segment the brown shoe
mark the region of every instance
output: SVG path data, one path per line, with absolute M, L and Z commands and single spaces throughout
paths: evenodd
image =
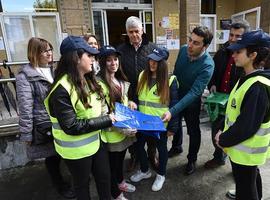
M 217 160 L 213 158 L 213 159 L 207 161 L 204 165 L 205 168 L 208 169 L 213 169 L 219 167 L 223 165 L 225 165 L 225 161 L 217 161 Z

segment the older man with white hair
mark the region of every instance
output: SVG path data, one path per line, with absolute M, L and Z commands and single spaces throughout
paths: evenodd
M 121 62 L 124 72 L 128 79 L 130 83 L 129 95 L 129 99 L 137 103 L 138 101 L 136 96 L 136 92 L 138 77 L 141 71 L 143 71 L 148 64 L 148 60 L 147 55 L 151 53 L 154 48 L 157 48 L 156 45 L 151 42 L 146 38 L 146 34 L 143 31 L 142 21 L 138 17 L 134 16 L 130 16 L 126 21 L 126 28 L 127 36 L 124 43 L 119 46 L 118 49 L 121 53 Z M 150 137 L 147 141 L 148 148 L 147 153 L 148 151 L 148 157 L 150 161 L 152 166 L 155 167 L 157 163 L 155 157 L 156 151 L 155 140 Z M 131 161 L 130 169 L 132 170 L 135 166 L 135 155 L 134 144 L 129 150 L 131 154 Z

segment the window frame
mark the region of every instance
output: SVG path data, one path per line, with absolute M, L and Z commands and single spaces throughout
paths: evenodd
M 256 12 L 256 30 L 260 28 L 260 23 L 261 11 L 261 7 L 257 7 L 247 10 L 237 13 L 236 13 L 232 15 L 231 16 L 232 21 L 234 21 L 234 18 L 239 17 L 240 17 L 245 20 L 246 20 L 246 15 L 250 13 Z
M 59 13 L 51 12 L 42 12 L 38 13 L 32 12 L 10 12 L 6 13 L 1 13 L 0 15 L 0 19 L 2 35 L 4 41 L 5 49 L 8 61 L 10 62 L 8 63 L 15 63 L 28 61 L 26 57 L 25 60 L 16 61 L 12 60 L 9 44 L 7 40 L 7 36 L 6 29 L 4 21 L 4 17 L 13 16 L 21 16 L 23 17 L 28 16 L 30 24 L 31 36 L 32 37 L 36 37 L 35 33 L 34 26 L 33 18 L 39 16 L 45 16 L 43 17 L 50 16 L 54 16 L 56 21 L 57 30 L 58 36 L 56 39 L 56 41 L 60 42 L 58 43 L 61 44 L 63 37 L 62 39 L 61 25 L 60 20 Z M 60 57 L 60 55 L 56 56 L 59 57 Z

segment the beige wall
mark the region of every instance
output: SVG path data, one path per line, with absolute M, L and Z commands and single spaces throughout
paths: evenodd
M 57 3 L 61 21 L 62 31 L 67 33 L 69 34 L 78 35 L 82 35 L 87 32 L 91 32 L 91 14 L 90 10 L 91 6 L 91 0 L 58 0 Z
M 260 6 L 261 2 L 261 0 L 235 0 L 235 13 L 241 12 L 247 10 Z
M 167 1 L 161 0 L 155 0 L 154 3 L 154 17 L 155 31 L 155 35 L 158 36 L 163 36 L 166 34 L 166 30 L 163 27 L 159 26 L 160 22 L 161 22 L 163 17 L 168 16 L 169 16 L 170 13 L 174 14 L 177 13 L 179 14 L 179 10 L 178 1 L 176 0 L 165 0 Z M 170 56 L 168 60 L 169 70 L 170 71 L 172 71 L 173 70 L 176 59 L 178 52 L 178 50 L 170 50 Z M 175 39 L 179 38 L 179 28 L 177 29 L 173 29 L 173 38 Z
M 217 29 L 220 29 L 220 20 L 225 19 L 230 19 L 231 17 L 235 12 L 235 0 L 225 0 L 227 1 L 221 0 L 217 0 L 216 3 L 217 22 Z
M 231 15 L 247 10 L 257 7 L 261 6 L 262 0 L 244 0 L 246 1 L 238 0 L 229 0 L 223 1 L 225 0 L 217 0 L 216 6 L 217 20 L 217 29 L 220 29 L 220 20 L 223 19 L 227 19 L 231 18 Z

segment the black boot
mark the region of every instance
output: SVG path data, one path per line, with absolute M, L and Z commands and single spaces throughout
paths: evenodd
M 59 194 L 65 198 L 68 199 L 72 199 L 76 197 L 75 192 L 71 185 L 69 183 L 63 182 L 62 183 L 57 185 L 56 188 Z

